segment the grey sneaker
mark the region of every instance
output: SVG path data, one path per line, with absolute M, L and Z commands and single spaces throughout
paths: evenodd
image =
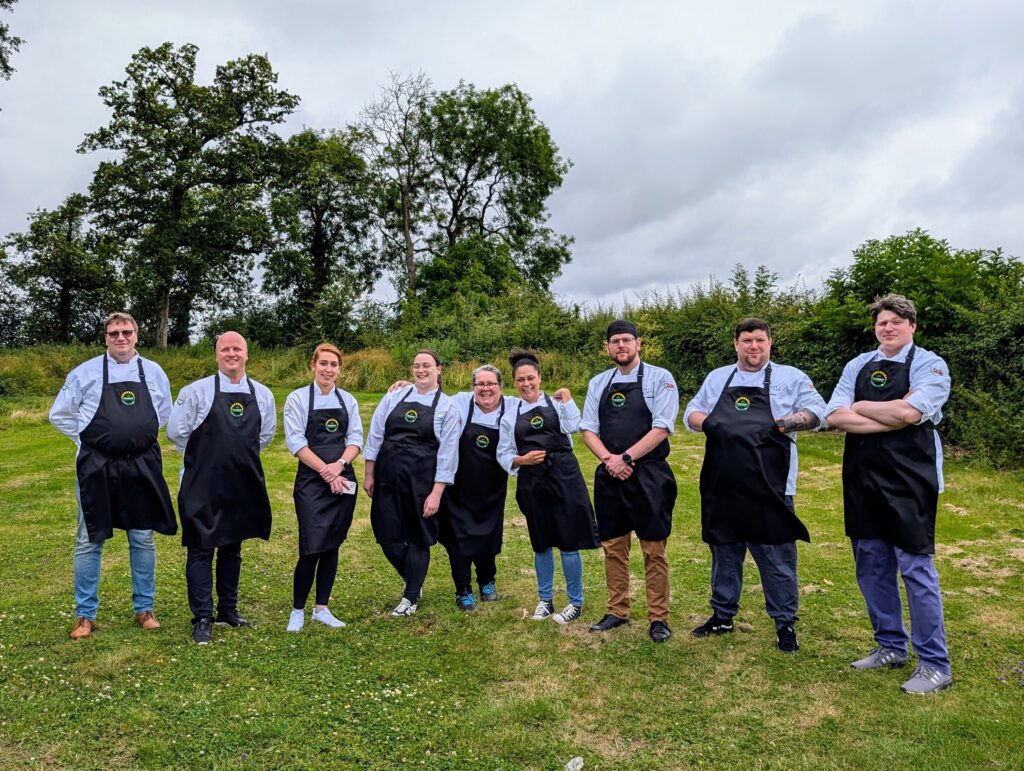
M 851 667 L 855 669 L 862 670 L 885 667 L 890 667 L 894 668 L 904 666 L 907 662 L 907 654 L 901 652 L 893 649 L 877 647 L 866 657 L 851 663 Z
M 953 680 L 950 674 L 945 673 L 935 668 L 920 663 L 915 670 L 911 678 L 901 685 L 901 690 L 907 693 L 920 694 L 936 693 L 953 685 Z

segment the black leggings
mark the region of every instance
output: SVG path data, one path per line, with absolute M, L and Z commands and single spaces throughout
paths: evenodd
M 430 552 L 429 547 L 423 547 L 408 543 L 398 543 L 394 544 L 381 544 L 384 555 L 404 580 L 406 584 L 403 596 L 413 604 L 418 602 L 428 569 L 430 558 Z
M 457 594 L 470 593 L 472 589 L 471 582 L 471 566 L 476 565 L 477 583 L 482 587 L 494 581 L 496 574 L 496 555 L 485 555 L 474 557 L 465 557 L 453 549 L 448 549 L 448 555 L 452 577 Z
M 336 576 L 338 564 L 338 547 L 333 549 L 300 557 L 295 567 L 293 587 L 293 608 L 303 610 L 316 577 L 316 604 L 327 606 Z

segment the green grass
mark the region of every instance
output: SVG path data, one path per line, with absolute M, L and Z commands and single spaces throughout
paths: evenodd
M 498 558 L 500 602 L 467 616 L 456 610 L 443 550 L 436 547 L 419 614 L 409 619 L 390 619 L 401 585 L 372 539 L 364 495 L 343 554 L 331 608 L 350 625 L 335 631 L 310 624 L 300 635 L 285 634 L 297 540 L 290 493 L 295 464 L 279 437 L 263 457 L 276 518 L 270 542 L 246 542 L 240 607 L 256 626 L 241 631 L 216 628 L 213 646 L 192 645 L 179 539 L 158 536 L 157 614 L 164 629 L 144 634 L 133 623 L 126 542 L 120 534 L 106 545 L 97 634 L 77 644 L 66 639 L 73 620 L 72 558 L 75 524 L 72 445 L 45 421 L 50 398 L 41 396 L 0 402 L 0 767 L 300 767 L 559 768 L 579 754 L 588 768 L 1024 768 L 1024 480 L 949 462 L 938 528 L 938 553 L 956 687 L 936 697 L 911 698 L 897 689 L 910 670 L 854 673 L 847 663 L 872 648 L 869 624 L 855 583 L 848 541 L 843 536 L 840 481 L 841 438 L 829 434 L 801 437 L 801 482 L 796 504 L 815 542 L 800 545 L 801 651 L 792 655 L 778 654 L 753 565 L 749 566 L 736 635 L 695 641 L 688 631 L 707 616 L 709 556 L 700 536 L 697 489 L 703 438 L 676 435 L 671 460 L 681 486 L 670 547 L 673 640 L 658 647 L 647 641 L 642 582 L 634 581 L 633 624 L 603 637 L 588 634 L 585 627 L 604 613 L 603 567 L 598 551 L 584 555 L 587 604 L 582 622 L 566 628 L 527 620 L 536 598 L 528 535 L 510 494 L 503 553 Z M 166 475 L 174 492 L 181 458 L 165 443 Z M 377 397 L 360 395 L 365 420 Z M 595 464 L 583 450 L 580 459 L 589 478 Z M 642 575 L 640 551 L 634 547 L 633 574 Z

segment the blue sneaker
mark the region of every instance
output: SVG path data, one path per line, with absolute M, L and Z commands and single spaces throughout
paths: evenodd
M 499 599 L 494 580 L 480 588 L 481 596 L 481 601 L 486 602 L 494 602 Z
M 456 596 L 456 604 L 459 609 L 465 612 L 471 612 L 476 610 L 476 601 L 474 596 L 470 591 Z

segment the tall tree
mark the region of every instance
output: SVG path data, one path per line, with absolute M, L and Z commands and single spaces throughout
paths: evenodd
M 30 225 L 26 232 L 9 234 L 4 250 L 13 256 L 10 281 L 25 293 L 27 310 L 23 331 L 28 341 L 35 343 L 51 342 L 62 343 L 97 341 L 102 319 L 113 307 L 119 295 L 117 274 L 110 245 L 88 228 L 89 199 L 79 194 L 72 194 L 54 211 L 40 210 L 30 216 Z
M 267 147 L 271 140 L 270 126 L 281 122 L 298 105 L 299 98 L 275 87 L 277 78 L 266 56 L 249 55 L 217 67 L 212 85 L 195 84 L 197 47 L 188 43 L 176 50 L 170 42 L 155 48 L 143 48 L 131 58 L 126 79 L 101 88 L 99 94 L 112 113 L 110 124 L 86 135 L 78 152 L 105 150 L 118 154 L 114 160 L 100 162 L 90 188 L 99 226 L 121 237 L 128 245 L 124 275 L 134 308 L 154 318 L 155 345 L 165 348 L 169 340 L 187 342 L 194 310 L 204 302 L 215 304 L 247 283 L 254 256 L 270 234 L 260 201 L 267 172 Z
M 313 328 L 317 320 L 324 317 L 317 305 L 336 304 L 337 298 L 347 298 L 348 307 L 371 288 L 381 269 L 372 236 L 373 206 L 370 197 L 371 185 L 364 160 L 353 149 L 351 135 L 339 133 L 326 134 L 307 129 L 294 135 L 277 148 L 274 174 L 269 185 L 272 236 L 265 263 L 264 285 L 267 290 L 290 300 L 301 325 L 293 331 L 300 339 L 312 334 L 337 336 L 337 331 Z
M 7 23 L 0 19 L 0 78 L 8 80 L 15 71 L 10 62 L 12 55 L 17 52 L 24 41 L 20 38 L 10 34 L 10 29 Z M 17 0 L 0 0 L 0 11 L 11 11 Z
M 430 79 L 423 73 L 403 78 L 392 72 L 390 84 L 382 89 L 381 98 L 365 107 L 361 124 L 365 150 L 377 179 L 382 245 L 385 261 L 397 267 L 395 283 L 400 292 L 410 294 L 416 290 L 417 258 L 430 250 L 424 241 L 427 204 L 431 182 L 428 153 L 424 132 L 429 104 L 432 96 Z

